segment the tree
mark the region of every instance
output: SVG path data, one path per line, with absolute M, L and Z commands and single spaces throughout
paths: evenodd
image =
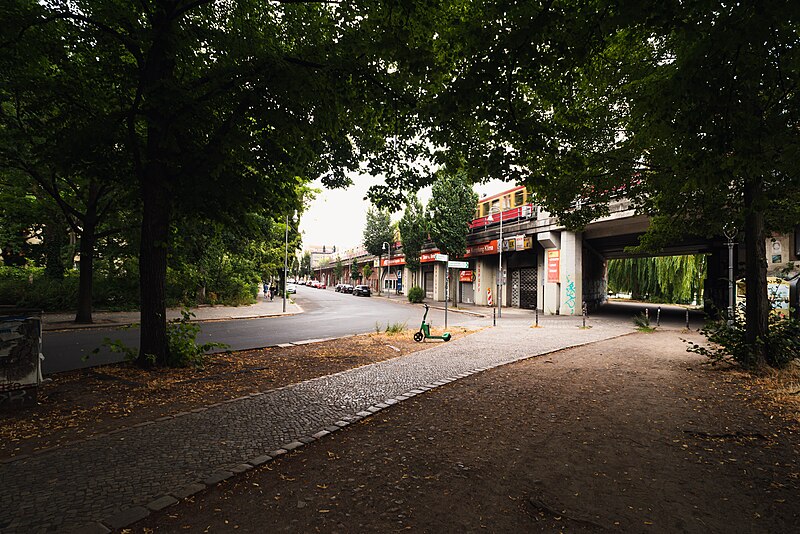
M 76 323 L 92 323 L 92 292 L 95 252 L 97 241 L 120 231 L 117 218 L 124 210 L 121 206 L 122 189 L 117 180 L 130 170 L 121 154 L 120 117 L 110 115 L 115 99 L 116 89 L 111 81 L 104 78 L 104 64 L 97 59 L 103 47 L 96 42 L 81 39 L 71 34 L 68 22 L 58 19 L 41 4 L 20 1 L 9 13 L 7 33 L 2 36 L 3 49 L 0 70 L 0 167 L 32 182 L 30 189 L 37 198 L 50 196 L 45 215 L 47 220 L 37 221 L 44 229 L 50 274 L 56 275 L 64 269 L 53 264 L 60 256 L 68 225 L 79 239 L 80 268 Z M 18 39 L 6 41 L 12 35 Z
M 372 265 L 369 263 L 365 263 L 362 268 L 362 274 L 365 282 L 367 281 L 373 272 Z
M 433 185 L 431 197 L 428 204 L 428 211 L 430 215 L 428 226 L 431 238 L 439 250 L 453 258 L 463 257 L 466 253 L 466 239 L 469 232 L 469 226 L 473 219 L 478 196 L 473 190 L 471 182 L 465 172 L 452 173 L 440 172 Z M 457 296 L 454 289 L 451 294 L 455 305 Z M 446 276 L 451 277 L 449 268 Z
M 312 275 L 311 260 L 311 251 L 305 251 L 302 256 L 300 260 L 300 265 L 299 272 L 300 277 L 304 278 L 308 278 Z
M 101 146 L 112 143 L 122 151 L 118 164 L 129 173 L 128 185 L 136 190 L 142 206 L 139 256 L 141 297 L 140 366 L 168 362 L 165 305 L 167 260 L 171 223 L 178 214 L 201 210 L 210 219 L 228 212 L 246 212 L 269 195 L 273 210 L 286 214 L 299 207 L 293 193 L 296 185 L 320 177 L 327 187 L 347 185 L 346 171 L 357 169 L 361 160 L 369 160 L 372 172 L 387 169 L 402 150 L 401 140 L 420 138 L 413 127 L 401 128 L 397 118 L 413 109 L 414 99 L 405 96 L 418 85 L 414 80 L 430 77 L 424 60 L 436 31 L 431 8 L 407 3 L 314 3 L 289 0 L 222 2 L 207 0 L 153 0 L 149 2 L 119 2 L 115 0 L 56 0 L 40 4 L 19 0 L 16 9 L 22 14 L 4 27 L 3 43 L 12 43 L 18 50 L 41 45 L 40 29 L 57 28 L 60 38 L 49 41 L 55 52 L 66 58 L 72 84 L 97 88 L 102 106 L 93 109 L 99 124 L 110 127 L 98 140 L 86 162 L 101 160 Z M 70 54 L 71 45 L 91 50 L 91 54 Z M 80 62 L 91 57 L 90 77 Z M 103 175 L 98 167 L 87 178 Z M 385 143 L 391 134 L 395 146 Z
M 611 259 L 608 263 L 607 275 L 609 291 L 613 293 L 630 292 L 634 301 L 648 298 L 653 301 L 669 303 L 702 303 L 702 288 L 706 273 L 706 255 L 686 255 L 642 258 Z
M 360 279 L 361 275 L 359 271 L 357 259 L 353 257 L 353 259 L 350 266 L 350 276 L 351 280 L 355 281 L 359 279 Z
M 466 253 L 466 240 L 469 230 L 469 224 L 473 221 L 478 195 L 473 191 L 471 182 L 465 172 L 452 173 L 440 172 L 437 176 L 427 208 L 430 215 L 428 226 L 431 238 L 439 250 L 455 258 L 463 257 Z
M 344 267 L 340 257 L 337 255 L 335 265 L 333 271 L 336 282 L 340 282 L 342 278 L 343 272 Z
M 399 222 L 398 227 L 402 244 L 406 267 L 413 273 L 415 279 L 420 266 L 420 258 L 422 249 L 427 239 L 427 228 L 424 207 L 415 194 L 411 194 L 407 199 L 407 203 L 403 216 Z
M 394 227 L 391 221 L 391 215 L 388 209 L 379 209 L 371 206 L 367 213 L 362 242 L 367 251 L 373 255 L 378 256 L 380 265 L 382 256 L 384 252 L 388 252 L 384 247 L 385 242 L 391 247 L 394 241 Z M 381 292 L 382 278 L 381 271 L 379 271 L 378 292 Z

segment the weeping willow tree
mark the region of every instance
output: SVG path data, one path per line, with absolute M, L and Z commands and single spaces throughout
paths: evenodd
M 707 264 L 705 255 L 684 255 L 659 257 L 618 259 L 608 260 L 608 290 L 613 293 L 630 293 L 633 300 L 648 300 L 669 303 L 681 303 L 702 302 L 702 290 Z

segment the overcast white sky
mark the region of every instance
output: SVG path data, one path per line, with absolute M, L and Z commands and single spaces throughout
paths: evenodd
M 369 187 L 383 182 L 383 178 L 364 175 L 352 175 L 353 185 L 346 189 L 329 190 L 324 188 L 319 181 L 312 185 L 322 190 L 303 216 L 299 228 L 303 235 L 303 248 L 326 245 L 328 247 L 335 245 L 338 251 L 360 246 L 366 219 L 366 213 L 371 204 L 364 198 Z M 512 188 L 515 184 L 494 180 L 485 184 L 474 186 L 475 191 L 481 196 L 494 194 Z M 430 187 L 418 192 L 419 199 L 426 204 L 430 196 Z M 402 215 L 402 211 L 393 215 L 393 220 L 398 220 Z

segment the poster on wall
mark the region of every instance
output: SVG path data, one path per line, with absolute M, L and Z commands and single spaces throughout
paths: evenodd
M 547 283 L 560 283 L 560 250 L 546 250 L 547 264 Z

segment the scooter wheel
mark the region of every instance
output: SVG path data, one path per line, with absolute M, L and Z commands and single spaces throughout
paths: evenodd
M 418 331 L 416 332 L 415 332 L 413 337 L 414 341 L 418 342 L 422 342 L 424 338 L 424 336 L 422 332 Z

